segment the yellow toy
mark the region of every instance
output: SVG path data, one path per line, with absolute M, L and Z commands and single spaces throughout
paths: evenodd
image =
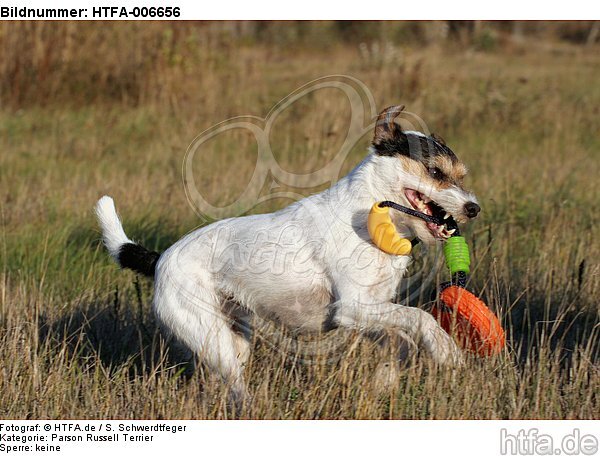
M 410 255 L 412 248 L 411 241 L 402 237 L 398 234 L 389 214 L 389 208 L 377 203 L 373 205 L 368 217 L 368 231 L 371 238 L 375 245 L 381 250 L 389 254 L 398 255 Z

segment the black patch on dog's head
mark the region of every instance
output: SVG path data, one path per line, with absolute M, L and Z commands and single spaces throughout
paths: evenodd
M 390 157 L 399 156 L 405 156 L 422 163 L 428 168 L 433 167 L 436 158 L 440 156 L 444 156 L 449 159 L 452 164 L 458 163 L 458 159 L 451 149 L 447 147 L 442 139 L 433 134 L 430 136 L 411 131 L 404 132 L 394 120 L 400 115 L 404 109 L 404 105 L 395 105 L 387 108 L 380 112 L 376 121 L 374 135 L 372 143 L 375 153 L 381 156 L 386 156 Z
M 452 163 L 458 162 L 458 158 L 450 148 L 432 136 L 424 136 L 410 132 L 406 133 L 398 129 L 395 133 L 393 137 L 384 139 L 376 143 L 374 141 L 373 146 L 375 153 L 381 156 L 404 156 L 413 159 L 422 163 L 427 167 L 431 167 L 434 158 L 441 155 L 448 157 Z

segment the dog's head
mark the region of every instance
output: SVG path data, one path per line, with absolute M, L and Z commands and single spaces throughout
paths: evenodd
M 403 110 L 405 106 L 393 106 L 386 109 L 379 114 L 376 124 L 372 147 L 376 165 L 376 183 L 378 190 L 384 198 L 400 203 L 424 213 L 438 217 L 450 215 L 461 224 L 477 216 L 480 210 L 476 197 L 463 187 L 463 180 L 467 173 L 467 168 L 441 138 L 414 131 L 403 131 L 394 120 Z M 409 215 L 402 214 L 402 222 L 411 229 L 419 239 L 428 244 L 447 239 L 452 233 L 444 228 Z

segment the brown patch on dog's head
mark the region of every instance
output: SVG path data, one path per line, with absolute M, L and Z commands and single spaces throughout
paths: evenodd
M 434 134 L 430 136 L 417 132 L 411 131 L 404 132 L 394 120 L 403 110 L 405 106 L 391 106 L 382 111 L 377 118 L 372 145 L 375 153 L 380 156 L 395 157 L 402 159 L 406 170 L 411 173 L 418 176 L 422 174 L 424 178 L 434 179 L 438 188 L 446 188 L 453 184 L 462 187 L 462 181 L 467 172 L 466 167 L 446 144 L 442 138 Z
M 428 168 L 430 175 L 444 184 L 443 187 L 447 187 L 452 184 L 462 188 L 462 182 L 467 173 L 467 169 L 465 165 L 457 159 L 454 161 L 443 155 L 437 155 L 439 156 L 434 156 L 426 166 Z
M 449 176 L 452 180 L 458 184 L 462 185 L 462 182 L 466 175 L 467 175 L 468 171 L 467 167 L 460 161 L 453 165 L 451 172 L 450 170 Z
M 394 105 L 396 106 L 391 106 L 383 110 L 378 116 L 376 122 L 373 141 L 374 146 L 383 142 L 392 140 L 402 133 L 399 125 L 394 120 L 404 109 L 404 105 Z

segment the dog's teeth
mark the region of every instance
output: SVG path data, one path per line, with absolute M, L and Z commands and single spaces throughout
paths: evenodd
M 444 217 L 443 218 L 444 220 L 449 218 L 450 216 L 450 214 L 449 213 L 445 213 Z
M 452 235 L 456 230 L 457 229 L 454 229 L 447 231 L 448 235 Z

